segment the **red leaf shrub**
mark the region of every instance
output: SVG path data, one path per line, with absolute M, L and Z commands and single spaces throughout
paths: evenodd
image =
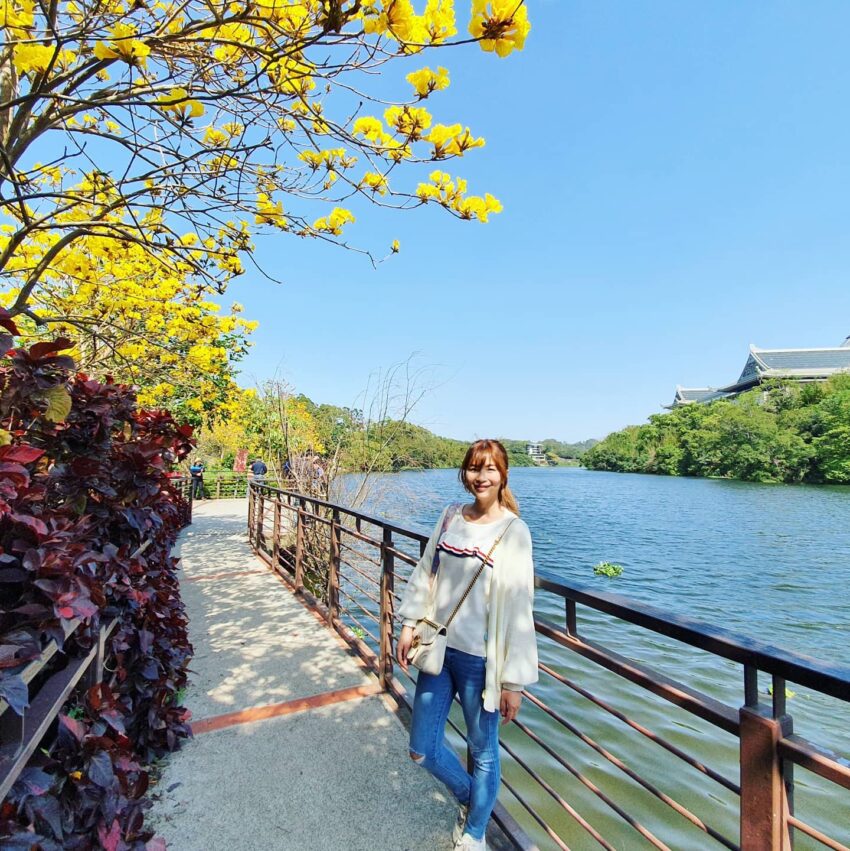
M 133 388 L 73 373 L 73 359 L 61 353 L 71 345 L 64 339 L 8 351 L 15 326 L 0 309 L 0 345 L 6 344 L 0 368 L 0 442 L 11 441 L 0 447 L 0 695 L 21 715 L 29 698 L 20 671 L 54 638 L 62 649 L 58 664 L 83 656 L 93 646 L 103 619 L 118 618 L 109 643 L 110 663 L 106 681 L 78 695 L 69 714 L 60 715 L 55 741 L 48 739 L 0 807 L 0 844 L 4 848 L 49 849 L 123 849 L 164 848 L 143 826 L 149 765 L 153 758 L 175 748 L 189 734 L 188 711 L 179 705 L 178 693 L 184 685 L 192 651 L 171 548 L 186 517 L 186 503 L 170 484 L 166 471 L 191 451 L 191 428 L 177 425 L 167 412 L 137 410 Z M 67 639 L 75 618 L 83 622 Z

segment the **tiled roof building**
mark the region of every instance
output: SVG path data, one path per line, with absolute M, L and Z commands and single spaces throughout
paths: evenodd
M 822 381 L 837 373 L 850 371 L 850 336 L 840 346 L 831 348 L 787 349 L 760 349 L 750 344 L 748 359 L 737 381 L 725 387 L 717 388 L 687 388 L 678 386 L 672 404 L 664 407 L 670 408 L 693 403 L 703 403 L 736 395 L 758 385 L 764 380 L 775 379 L 788 379 L 802 381 Z

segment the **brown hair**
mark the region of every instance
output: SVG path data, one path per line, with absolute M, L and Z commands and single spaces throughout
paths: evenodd
M 474 442 L 467 451 L 460 468 L 459 477 L 461 484 L 468 492 L 473 493 L 466 480 L 466 473 L 473 466 L 481 466 L 489 457 L 501 476 L 501 483 L 498 498 L 501 505 L 519 516 L 519 507 L 508 485 L 508 454 L 501 441 L 489 439 L 482 439 Z

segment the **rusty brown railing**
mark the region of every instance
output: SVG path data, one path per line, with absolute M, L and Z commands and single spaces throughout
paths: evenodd
M 172 473 L 168 475 L 168 482 L 171 487 L 183 500 L 182 507 L 182 522 L 184 526 L 192 523 L 192 505 L 193 501 L 191 480 L 189 474 L 177 473 Z
M 81 682 L 90 688 L 103 680 L 106 642 L 118 621 L 113 619 L 100 626 L 97 639 L 84 657 L 73 660 L 53 673 L 39 685 L 23 715 L 16 714 L 5 700 L 0 699 L 0 802 L 4 799 L 35 752 L 52 728 L 53 722 L 68 699 Z M 59 644 L 52 639 L 38 657 L 26 664 L 20 675 L 26 685 L 43 677 L 45 671 L 59 650 Z M 81 621 L 74 619 L 68 637 L 79 628 Z
M 493 816 L 518 848 L 584 848 L 735 849 L 765 851 L 817 848 L 850 851 L 850 762 L 809 740 L 822 734 L 816 720 L 826 713 L 850 718 L 850 667 L 828 664 L 537 571 L 536 614 L 541 680 L 528 691 L 521 716 L 502 733 L 504 794 Z M 410 680 L 393 665 L 394 610 L 402 589 L 428 538 L 380 518 L 296 493 L 254 484 L 249 495 L 248 530 L 253 549 L 313 604 L 358 652 L 400 704 L 410 707 Z M 652 668 L 641 658 L 669 660 L 675 670 L 691 658 L 699 663 L 699 683 L 685 683 Z M 795 734 L 786 696 L 788 682 L 808 691 L 794 719 L 814 727 L 808 738 Z M 594 639 L 594 632 L 612 636 L 616 628 L 618 652 Z M 456 719 L 450 719 L 455 738 L 461 735 Z
M 249 482 L 247 473 L 243 472 L 221 471 L 206 471 L 203 477 L 204 499 L 244 498 L 248 495 Z M 270 473 L 265 477 L 267 486 L 278 487 L 280 483 L 276 477 Z

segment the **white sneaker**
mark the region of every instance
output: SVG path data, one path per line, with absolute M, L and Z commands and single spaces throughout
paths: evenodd
M 480 839 L 476 839 L 469 834 L 464 833 L 459 841 L 455 845 L 455 851 L 488 851 L 488 847 L 484 838 Z
M 459 807 L 457 818 L 452 833 L 452 839 L 455 846 L 461 840 L 466 823 L 469 807 L 461 804 Z

